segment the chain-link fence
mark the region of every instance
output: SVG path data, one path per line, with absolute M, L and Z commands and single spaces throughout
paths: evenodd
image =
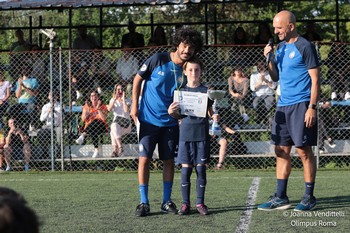
M 115 119 L 110 111 L 106 113 L 107 128 L 101 136 L 87 135 L 81 145 L 77 144 L 77 140 L 83 131 L 84 125 L 81 118 L 83 106 L 89 99 L 94 89 L 104 104 L 108 105 L 112 99 L 115 85 L 122 84 L 127 98 L 131 99 L 131 84 L 137 70 L 146 58 L 156 52 L 166 51 L 170 48 L 147 48 L 133 51 L 127 50 L 98 50 L 84 51 L 64 50 L 20 52 L 14 53 L 1 53 L 0 112 L 2 121 L 0 135 L 2 142 L 1 153 L 3 170 L 9 162 L 12 170 L 23 170 L 25 164 L 29 164 L 32 170 L 137 170 L 138 152 L 136 126 L 131 122 L 131 130 L 126 130 L 122 138 L 122 149 L 118 149 L 112 142 L 110 128 Z M 276 104 L 278 83 L 272 83 L 266 72 L 259 72 L 259 67 L 264 65 L 263 46 L 208 46 L 200 55 L 206 66 L 203 82 L 210 87 L 226 91 L 224 98 L 218 100 L 215 107 L 219 110 L 222 133 L 221 137 L 213 137 L 211 145 L 212 159 L 210 165 L 213 169 L 220 159 L 226 168 L 259 168 L 274 167 L 275 163 L 273 148 L 270 143 L 270 126 Z M 349 140 L 350 134 L 350 112 L 349 77 L 350 61 L 348 53 L 349 45 L 337 43 L 330 44 L 318 44 L 317 48 L 321 59 L 322 89 L 319 113 L 319 145 L 314 149 L 318 157 L 318 163 L 321 167 L 330 165 L 349 166 L 350 146 Z M 156 154 L 152 165 L 155 170 L 161 166 Z M 98 156 L 94 156 L 96 139 L 98 136 L 99 150 Z M 298 166 L 303 166 L 294 156 L 292 161 Z M 234 97 L 237 92 L 244 98 Z M 232 77 L 233 70 L 237 76 L 242 78 Z M 51 101 L 48 94 L 53 91 Z

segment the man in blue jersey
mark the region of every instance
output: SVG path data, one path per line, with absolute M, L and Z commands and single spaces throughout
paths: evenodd
M 316 162 L 312 149 L 317 143 L 317 123 L 316 108 L 320 89 L 319 72 L 319 63 L 315 48 L 311 43 L 297 33 L 295 16 L 289 11 L 284 10 L 280 12 L 274 17 L 273 24 L 275 34 L 278 35 L 280 41 L 274 55 L 269 44 L 264 49 L 264 56 L 271 58 L 268 63 L 268 67 L 271 78 L 275 81 L 280 81 L 280 90 L 281 94 L 278 100 L 277 107 L 272 127 L 272 142 L 275 146 L 276 162 L 277 189 L 275 194 L 271 196 L 267 202 L 258 206 L 258 209 L 263 210 L 286 209 L 291 207 L 287 194 L 287 184 L 291 169 L 291 159 L 290 154 L 292 146 L 294 145 L 303 165 L 304 170 L 305 192 L 300 203 L 295 207 L 294 211 L 305 211 L 313 209 L 316 204 L 316 199 L 313 194 L 314 190 L 316 171 Z
M 147 216 L 150 212 L 150 208 L 148 195 L 148 191 L 150 171 L 150 164 L 156 145 L 158 145 L 159 159 L 163 161 L 163 199 L 161 209 L 162 213 L 177 213 L 176 205 L 171 200 L 171 196 L 174 174 L 174 159 L 179 135 L 178 120 L 171 117 L 168 113 L 168 108 L 173 101 L 173 95 L 175 91 L 186 85 L 186 76 L 184 75 L 182 67 L 184 63 L 200 51 L 203 45 L 203 41 L 199 32 L 189 28 L 184 28 L 176 31 L 173 41 L 173 47 L 172 52 L 157 53 L 147 59 L 138 72 L 133 81 L 132 102 L 133 102 L 130 114 L 136 125 L 139 121 L 139 149 L 138 172 L 140 199 L 140 203 L 136 208 L 135 216 Z M 141 92 L 142 81 L 144 82 L 143 87 Z M 139 100 L 139 96 L 143 97 Z

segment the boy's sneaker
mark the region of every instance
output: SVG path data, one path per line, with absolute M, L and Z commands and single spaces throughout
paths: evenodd
M 332 138 L 328 138 L 326 141 L 329 147 L 331 148 L 335 148 L 336 146 L 336 144 L 335 144 L 333 139 Z
M 207 215 L 209 214 L 208 209 L 208 207 L 207 206 L 203 204 L 198 204 L 200 205 L 196 205 L 196 208 L 199 214 L 202 215 Z
M 150 212 L 150 208 L 149 204 L 145 203 L 140 203 L 136 208 L 135 215 L 138 217 L 142 217 L 147 216 Z
M 5 171 L 7 172 L 11 171 L 11 167 L 9 166 L 7 166 Z
M 190 205 L 185 203 L 183 203 L 180 210 L 178 212 L 179 215 L 186 215 L 190 214 Z
M 350 92 L 346 92 L 345 97 L 344 95 L 344 100 L 349 100 L 350 98 Z
M 26 171 L 26 172 L 30 170 L 30 168 L 29 164 L 25 164 L 24 167 L 24 171 Z
M 83 143 L 85 138 L 84 139 L 84 135 L 80 135 L 78 139 L 76 139 L 76 143 L 80 145 Z
M 331 95 L 331 100 L 335 100 L 337 97 L 337 96 L 336 92 L 332 92 Z
M 172 202 L 172 201 L 168 201 L 164 203 L 161 206 L 161 212 L 169 214 L 176 214 L 178 211 L 176 207 L 175 203 Z
M 261 210 L 269 211 L 274 210 L 282 210 L 289 209 L 291 206 L 288 197 L 281 198 L 277 197 L 276 193 L 272 196 L 270 196 L 268 201 L 262 204 L 258 205 L 258 209 Z
M 313 196 L 308 195 L 304 195 L 301 201 L 294 209 L 294 211 L 308 211 L 313 209 L 316 205 L 316 198 Z

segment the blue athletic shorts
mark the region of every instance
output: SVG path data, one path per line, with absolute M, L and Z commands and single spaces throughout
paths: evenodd
M 317 124 L 310 128 L 306 128 L 305 121 L 305 114 L 308 108 L 309 102 L 304 102 L 293 105 L 287 106 L 277 107 L 272 125 L 271 140 L 274 145 L 286 146 L 290 146 L 295 145 L 296 147 L 307 146 L 313 146 L 317 145 Z
M 176 156 L 176 151 L 178 143 L 179 137 L 179 129 L 178 125 L 169 127 L 161 127 L 157 126 L 144 122 L 140 121 L 139 138 L 139 156 L 145 157 L 152 158 L 156 145 L 158 144 L 159 159 L 164 160 L 174 159 Z
M 192 142 L 180 141 L 179 143 L 178 154 L 178 158 L 177 162 L 181 164 L 190 164 L 194 165 L 201 164 L 205 164 L 209 163 L 210 156 L 209 149 L 209 141 L 200 141 Z

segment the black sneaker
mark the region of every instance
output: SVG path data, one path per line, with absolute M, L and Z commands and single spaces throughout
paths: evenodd
M 175 204 L 171 201 L 166 201 L 168 202 L 163 203 L 161 207 L 161 212 L 169 214 L 176 214 L 178 211 Z
M 136 208 L 135 214 L 138 218 L 139 217 L 147 216 L 150 212 L 150 208 L 149 204 L 145 203 L 143 203 L 139 204 Z

